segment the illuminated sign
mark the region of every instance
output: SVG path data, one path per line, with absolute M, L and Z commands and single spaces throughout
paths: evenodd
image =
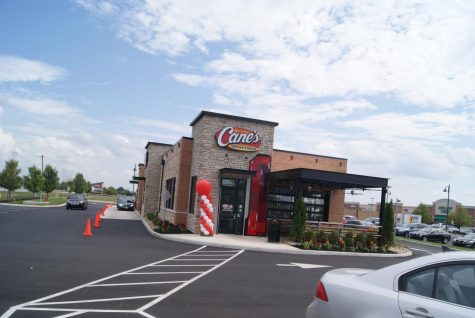
M 252 131 L 244 128 L 234 127 L 225 127 L 216 132 L 215 136 L 218 146 L 238 151 L 244 151 L 251 152 L 258 151 L 261 141 L 257 131 Z

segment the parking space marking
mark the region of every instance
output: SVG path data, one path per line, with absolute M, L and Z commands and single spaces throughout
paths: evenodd
M 43 311 L 68 312 L 57 317 L 71 317 L 89 313 L 130 313 L 149 318 L 156 318 L 145 311 L 165 299 L 194 282 L 222 266 L 241 254 L 245 250 L 219 251 L 206 251 L 206 245 L 197 249 L 159 261 L 125 271 L 48 296 L 17 305 L 12 307 L 0 317 L 5 318 L 9 317 L 17 311 Z M 114 290 L 119 286 L 118 293 L 126 292 L 125 297 L 119 297 L 88 299 L 79 299 L 74 297 L 82 297 L 74 294 L 76 292 L 81 295 L 80 290 L 95 287 L 108 287 L 108 295 L 114 296 Z M 152 295 L 150 291 L 145 295 L 133 295 L 137 290 L 127 289 L 128 286 L 136 286 L 139 285 L 163 285 L 164 289 Z M 194 276 L 186 280 L 166 280 L 167 275 L 193 274 Z M 184 267 L 208 267 L 202 271 L 188 271 L 184 272 L 176 271 Z M 133 277 L 142 278 L 137 282 L 119 282 L 122 277 Z M 74 308 L 79 304 L 84 304 L 88 307 L 97 304 L 95 308 Z M 130 309 L 125 309 L 123 301 L 138 300 L 139 303 L 125 303 Z M 154 273 L 165 280 L 157 280 L 156 276 L 152 281 L 147 281 Z M 169 264 L 177 261 L 187 261 L 193 264 Z M 217 261 L 217 264 L 202 264 L 203 261 Z M 146 272 L 141 270 L 155 268 L 155 272 Z M 220 257 L 218 258 L 203 258 L 206 252 L 209 257 Z M 175 267 L 177 270 L 165 270 L 169 267 Z M 61 301 L 54 301 L 54 298 L 61 297 Z M 106 281 L 114 279 L 114 284 Z M 220 255 L 208 255 L 212 252 Z M 187 258 L 183 257 L 202 257 L 200 258 Z M 143 299 L 148 302 L 139 302 Z M 71 308 L 65 307 L 71 305 Z

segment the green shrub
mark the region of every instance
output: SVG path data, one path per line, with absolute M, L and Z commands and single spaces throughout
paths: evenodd
M 376 238 L 373 233 L 368 233 L 366 236 L 366 247 L 371 251 L 375 250 L 375 249 L 377 245 Z
M 306 209 L 305 204 L 303 198 L 302 192 L 300 192 L 298 197 L 296 201 L 293 213 L 292 226 L 289 235 L 290 239 L 296 242 L 300 242 L 302 240 L 305 229 L 306 217 Z
M 302 245 L 302 246 L 304 250 L 308 250 L 312 248 L 313 246 L 312 242 L 310 241 L 304 241 Z
M 313 242 L 315 238 L 315 234 L 313 230 L 312 232 L 311 230 L 309 231 L 305 231 L 303 235 L 303 241 L 306 242 Z
M 347 250 L 352 249 L 354 246 L 354 236 L 353 232 L 349 231 L 345 233 L 344 239 L 344 243 Z
M 328 235 L 322 230 L 316 232 L 316 236 L 315 238 L 316 242 L 321 243 L 319 244 L 324 244 L 326 243 L 328 239 Z
M 340 235 L 339 235 L 338 231 L 334 230 L 333 229 L 329 235 L 328 240 L 331 245 L 335 246 L 339 246 Z
M 382 245 L 387 246 L 393 246 L 394 244 L 394 220 L 393 207 L 392 200 L 388 204 L 387 202 L 385 206 L 384 217 L 382 221 L 381 237 L 381 241 Z
M 155 214 L 153 213 L 147 213 L 147 218 L 150 220 L 152 220 L 156 218 Z
M 363 233 L 358 233 L 354 239 L 354 245 L 356 250 L 360 251 L 364 249 L 365 247 L 365 243 L 366 235 Z

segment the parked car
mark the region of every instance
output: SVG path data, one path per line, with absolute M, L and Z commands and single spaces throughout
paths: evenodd
M 135 207 L 135 197 L 127 196 L 119 196 L 117 200 L 117 209 L 120 210 L 126 210 L 133 211 Z
M 456 318 L 475 318 L 475 252 L 449 252 L 447 253 L 438 253 L 427 256 L 420 257 L 377 270 L 365 269 L 346 268 L 332 270 L 323 275 L 316 288 L 314 301 L 307 307 L 306 318 L 364 318 L 368 317 L 401 318 L 445 317 Z
M 343 222 L 345 225 L 348 221 L 352 220 L 356 220 L 358 219 L 354 216 L 350 215 L 347 215 L 343 216 Z
M 428 225 L 423 223 L 415 223 L 411 224 L 407 223 L 405 224 L 403 224 L 395 228 L 395 233 L 397 236 L 401 236 L 410 237 L 410 232 L 418 231 L 424 228 L 428 227 Z
M 67 200 L 66 205 L 66 209 L 72 209 L 77 208 L 85 210 L 88 206 L 88 202 L 87 198 L 84 194 L 78 193 L 72 193 L 74 194 L 70 194 Z
M 364 222 L 370 223 L 376 226 L 379 226 L 380 224 L 380 218 L 378 217 L 370 217 L 366 219 L 365 218 Z
M 355 228 L 359 228 L 369 226 L 369 224 L 363 222 L 363 221 L 358 220 L 354 219 L 356 220 L 347 220 L 345 224 L 344 222 L 344 227 Z
M 409 232 L 409 237 L 415 239 L 422 239 L 421 237 L 424 235 L 428 234 L 430 231 L 435 230 L 430 227 L 426 227 L 421 229 L 415 230 Z
M 467 235 L 455 238 L 452 243 L 453 245 L 466 247 L 475 248 L 475 233 L 469 233 Z
M 434 229 L 430 229 L 426 231 L 421 230 L 420 233 L 416 236 L 414 238 L 423 240 L 424 241 L 433 241 L 440 242 L 444 244 L 447 244 L 451 239 L 451 234 L 447 232 L 442 229 L 438 228 Z

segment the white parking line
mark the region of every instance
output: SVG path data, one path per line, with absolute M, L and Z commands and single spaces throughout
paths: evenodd
M 144 311 L 146 310 L 185 287 L 222 266 L 244 252 L 243 250 L 229 251 L 212 251 L 216 253 L 224 253 L 219 255 L 211 255 L 221 257 L 232 255 L 226 258 L 206 259 L 179 259 L 186 256 L 197 257 L 196 253 L 210 253 L 210 251 L 201 251 L 207 247 L 203 246 L 195 250 L 149 264 L 135 268 L 113 275 L 85 284 L 58 293 L 21 304 L 12 307 L 0 317 L 5 318 L 12 316 L 17 310 L 66 312 L 68 313 L 55 317 L 71 317 L 89 312 L 104 313 L 132 313 L 141 315 L 148 318 L 156 318 L 152 315 Z M 122 293 L 127 286 L 146 285 L 156 285 L 166 286 L 170 284 L 172 289 L 156 295 L 143 295 L 139 296 L 135 295 L 127 297 L 118 297 L 94 299 L 87 299 L 79 300 L 74 298 L 74 294 L 68 297 L 73 297 L 70 301 L 66 300 L 54 302 L 46 302 L 46 301 L 60 296 L 64 299 L 67 295 L 84 288 L 101 287 L 110 287 L 108 294 L 113 296 L 114 287 L 120 287 Z M 181 267 L 209 267 L 204 271 L 199 271 L 179 272 L 175 271 L 153 272 L 135 272 L 147 268 L 159 268 L 162 267 L 176 267 L 177 269 Z M 152 275 L 154 274 L 160 275 L 164 278 L 169 274 L 198 274 L 189 279 L 172 281 L 165 280 L 161 281 L 146 281 L 147 275 Z M 117 306 L 123 306 L 122 300 L 136 300 L 151 298 L 151 300 L 147 303 L 136 304 L 141 308 L 131 309 L 132 310 L 124 309 L 116 310 Z M 136 275 L 145 279 L 139 282 L 115 283 L 105 283 L 105 281 L 115 278 L 125 277 L 131 275 Z M 64 305 L 70 305 L 88 303 L 102 303 L 106 306 L 112 307 L 103 309 L 91 308 L 65 308 Z M 216 264 L 163 264 L 174 261 L 220 261 Z M 60 305 L 64 307 L 57 308 L 53 305 Z M 138 291 L 130 289 L 131 293 Z
M 414 248 L 409 248 L 412 250 L 424 252 L 430 254 L 435 254 L 435 252 L 429 251 L 424 249 Z

